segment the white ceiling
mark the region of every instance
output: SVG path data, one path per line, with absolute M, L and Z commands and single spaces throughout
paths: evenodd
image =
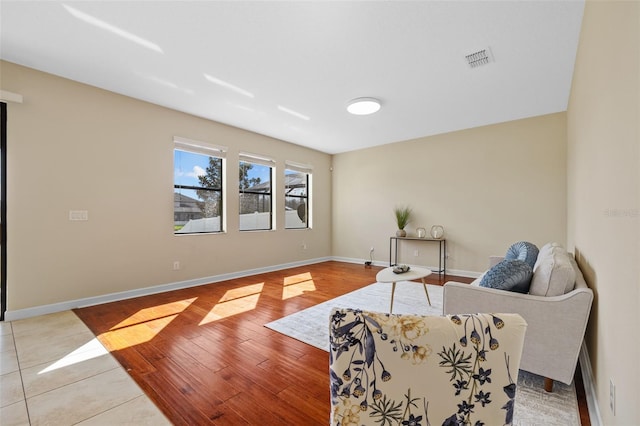
M 309 1 L 291 2 L 203 1 L 195 2 L 157 1 L 104 2 L 2 1 L 0 9 L 0 55 L 2 59 L 185 112 L 326 152 L 335 153 L 566 110 L 584 5 L 583 1 Z M 347 100 L 362 96 L 380 98 L 383 108 L 371 116 L 352 116 L 345 111 Z M 494 60 L 487 65 L 471 69 L 464 56 L 489 47 Z M 307 120 L 286 111 L 301 113 Z

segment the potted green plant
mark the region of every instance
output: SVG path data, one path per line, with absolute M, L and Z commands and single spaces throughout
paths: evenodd
M 396 237 L 406 237 L 406 232 L 404 229 L 410 221 L 411 214 L 412 210 L 408 207 L 395 207 L 394 212 L 398 229 L 396 232 Z

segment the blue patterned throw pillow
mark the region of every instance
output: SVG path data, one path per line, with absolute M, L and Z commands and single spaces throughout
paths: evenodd
M 485 287 L 522 293 L 527 293 L 529 289 L 533 273 L 532 267 L 522 260 L 516 259 L 505 259 L 500 262 L 487 271 L 480 282 L 480 287 Z
M 539 251 L 537 247 L 533 244 L 529 242 L 523 241 L 518 242 L 510 246 L 505 255 L 504 259 L 516 259 L 521 260 L 527 263 L 532 268 L 533 268 L 537 259 Z

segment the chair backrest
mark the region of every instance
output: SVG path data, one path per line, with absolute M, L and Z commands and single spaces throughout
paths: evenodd
M 330 321 L 330 357 L 331 425 L 397 425 L 410 424 L 433 425 L 464 424 L 507 425 L 512 423 L 517 377 L 527 323 L 517 314 L 489 314 L 430 316 L 379 313 L 341 308 L 332 310 Z

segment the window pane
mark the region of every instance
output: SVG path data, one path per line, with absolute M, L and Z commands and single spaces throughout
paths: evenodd
M 223 159 L 175 149 L 174 154 L 174 185 L 202 187 L 220 190 L 222 189 L 222 160 Z
M 175 233 L 195 233 L 220 232 L 222 228 L 222 219 L 219 210 L 221 205 L 219 192 L 212 191 L 206 196 L 198 195 L 201 191 L 176 189 L 174 193 L 174 227 Z
M 307 216 L 308 214 L 306 200 L 295 197 L 285 197 L 285 203 L 286 207 L 285 212 L 285 228 L 289 229 L 306 228 L 307 226 Z
M 272 184 L 271 180 L 272 168 L 267 166 L 248 162 L 240 161 L 239 166 L 239 212 L 240 216 L 239 221 L 239 228 L 241 231 L 252 230 L 268 230 L 272 229 Z
M 289 170 L 285 170 L 285 229 L 294 229 L 307 228 L 309 223 L 308 216 L 308 194 L 307 190 L 308 180 L 308 174 L 306 173 Z
M 240 214 L 240 222 L 239 224 L 240 230 L 267 230 L 271 229 L 271 213 L 270 209 L 264 209 L 266 211 L 261 211 L 262 209 L 254 210 L 253 212 Z M 258 204 L 262 205 L 262 204 L 270 206 L 271 204 L 271 195 L 265 195 L 255 199 Z
M 222 232 L 222 159 L 201 154 L 175 149 L 174 154 L 174 233 L 195 233 Z

